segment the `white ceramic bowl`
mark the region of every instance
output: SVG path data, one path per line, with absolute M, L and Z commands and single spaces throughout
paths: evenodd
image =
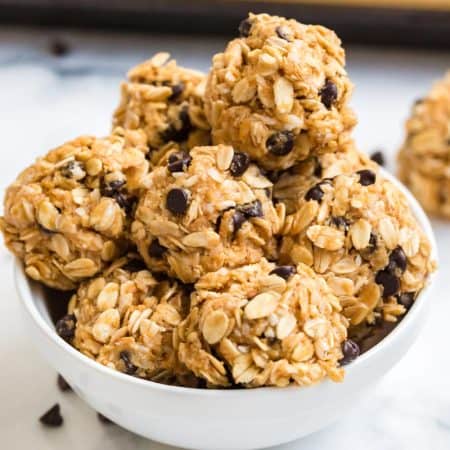
M 168 386 L 128 376 L 98 364 L 80 353 L 60 338 L 56 333 L 40 287 L 25 276 L 21 263 L 17 260 L 15 274 L 17 287 L 31 339 L 50 364 L 66 378 L 77 394 L 95 409 L 123 427 L 148 438 L 168 444 L 195 449 L 254 449 L 280 444 L 309 434 L 326 426 L 337 419 L 371 391 L 380 378 L 402 358 L 418 336 L 431 303 L 430 287 L 425 288 L 400 324 L 383 340 L 348 366 L 344 382 L 339 384 L 327 381 L 312 387 L 264 388 L 241 390 L 205 390 Z M 391 175 L 383 173 L 405 193 L 416 216 L 432 243 L 434 256 L 437 260 L 436 244 L 428 219 L 412 195 Z

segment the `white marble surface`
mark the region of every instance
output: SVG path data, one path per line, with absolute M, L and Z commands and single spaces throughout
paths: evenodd
M 183 64 L 200 69 L 208 69 L 210 54 L 223 47 L 224 39 L 81 33 L 0 29 L 0 197 L 20 169 L 51 147 L 82 133 L 108 133 L 110 116 L 118 98 L 118 85 L 127 68 L 158 50 L 167 49 Z M 450 225 L 434 221 L 434 225 L 441 251 L 441 267 L 433 310 L 422 335 L 409 353 L 382 381 L 357 411 L 348 412 L 335 426 L 304 439 L 284 446 L 278 450 L 354 449 L 375 450 L 450 450 L 450 354 L 448 350 L 450 306 L 448 295 L 450 264 Z M 89 450 L 168 449 L 168 447 L 142 439 L 115 426 L 107 427 L 98 422 L 93 411 L 73 394 L 60 394 L 55 385 L 55 374 L 40 357 L 29 340 L 21 320 L 13 284 L 10 254 L 0 247 L 0 448 L 7 450 Z M 395 151 L 403 137 L 402 124 L 413 100 L 424 93 L 432 80 L 442 75 L 445 69 L 450 67 L 450 53 L 355 48 L 348 49 L 349 72 L 356 85 L 353 103 L 361 121 L 355 133 L 360 147 L 368 152 L 380 146 L 386 153 L 393 168 Z M 66 425 L 62 428 L 48 431 L 39 425 L 37 418 L 56 401 L 61 403 Z M 74 51 L 64 58 L 54 58 L 46 49 L 52 35 L 64 36 Z

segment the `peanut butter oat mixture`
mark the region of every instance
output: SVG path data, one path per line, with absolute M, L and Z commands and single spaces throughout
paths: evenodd
M 224 52 L 214 56 L 209 76 L 177 66 L 167 53 L 159 53 L 131 70 L 121 88 L 121 101 L 114 114 L 112 134 L 105 138 L 83 136 L 54 149 L 19 175 L 6 192 L 4 214 L 0 223 L 7 247 L 23 260 L 28 276 L 55 289 L 74 290 L 66 314 L 56 322 L 56 333 L 87 356 L 117 371 L 153 381 L 191 387 L 226 388 L 299 385 L 308 386 L 326 378 L 343 381 L 344 366 L 388 333 L 411 306 L 434 268 L 430 246 L 400 191 L 380 175 L 378 166 L 358 151 L 350 133 L 357 120 L 347 104 L 353 87 L 345 71 L 345 55 L 338 37 L 328 29 L 264 14 L 251 14 L 239 25 L 240 38 L 231 41 Z M 415 110 L 407 125 L 408 138 L 400 154 L 400 174 L 431 211 L 450 216 L 449 127 L 449 74 Z
M 81 284 L 69 303 L 69 314 L 74 314 L 76 326 L 72 344 L 84 354 L 104 365 L 128 374 L 155 381 L 172 383 L 181 380 L 194 379 L 182 365 L 178 362 L 173 344 L 173 332 L 185 316 L 188 295 L 176 281 L 157 281 L 148 270 L 138 267 L 134 271 L 133 262 L 123 265 L 127 260 L 123 257 L 124 261 L 120 261 L 102 275 Z
M 343 369 L 339 367 L 339 360 L 344 356 L 340 348 L 347 336 L 347 319 L 342 315 L 340 302 L 332 292 L 322 277 L 303 264 L 296 266 L 277 266 L 262 259 L 259 263 L 234 269 L 224 269 L 203 276 L 195 285 L 196 290 L 192 295 L 190 313 L 177 329 L 179 359 L 199 377 L 206 379 L 211 386 L 228 386 L 237 384 L 245 387 L 272 386 L 286 386 L 293 382 L 301 386 L 313 384 L 328 376 L 335 381 L 343 380 Z
M 142 178 L 147 174 L 149 163 L 144 159 L 147 151 L 145 136 L 142 131 L 125 131 L 119 128 L 106 138 L 83 136 L 52 150 L 44 157 L 23 171 L 8 189 L 5 196 L 4 215 L 0 222 L 6 245 L 15 254 L 24 261 L 25 269 L 28 276 L 51 287 L 64 290 L 74 289 L 80 281 L 93 276 L 119 256 L 129 246 L 126 236 L 129 219 Z
M 400 151 L 398 160 L 399 164 L 399 178 L 406 184 L 428 212 L 435 215 L 450 218 L 450 71 L 444 78 L 435 84 L 429 94 L 423 99 L 418 100 L 413 107 L 412 114 L 406 123 L 406 139 Z
M 335 294 L 339 296 L 344 312 L 353 326 L 365 321 L 372 323 L 379 317 L 386 321 L 395 321 L 404 314 L 425 284 L 429 273 L 435 268 L 430 256 L 430 244 L 414 218 L 403 194 L 390 182 L 384 179 L 371 169 L 362 169 L 350 175 L 339 175 L 332 179 L 326 178 L 308 187 L 299 202 L 297 211 L 287 216 L 283 231 L 284 235 L 280 251 L 280 264 L 304 263 L 314 268 L 315 272 L 323 276 Z
M 123 127 L 127 129 L 142 129 L 146 134 L 152 161 L 157 163 L 160 155 L 168 147 L 186 150 L 198 145 L 206 145 L 210 142 L 209 125 L 205 118 L 203 102 L 206 80 L 205 75 L 199 72 L 177 66 L 176 61 L 170 59 L 169 53 L 158 53 L 149 60 L 131 69 L 128 74 L 128 80 L 121 85 L 121 96 L 120 103 L 114 114 L 113 125 Z
M 274 170 L 287 168 L 313 154 L 338 151 L 350 139 L 350 131 L 357 121 L 347 105 L 351 94 L 352 86 L 345 71 L 345 55 L 340 41 L 333 31 L 320 26 L 306 25 L 279 17 L 262 14 L 258 15 L 250 14 L 239 27 L 241 37 L 230 42 L 225 51 L 214 56 L 212 68 L 209 75 L 205 98 L 206 114 L 211 124 L 214 143 L 226 143 L 245 151 L 264 168 Z
M 145 193 L 140 200 L 132 227 L 132 237 L 149 268 L 158 271 L 166 271 L 187 283 L 194 282 L 203 274 L 225 267 L 233 267 L 256 262 L 264 255 L 274 255 L 276 243 L 274 237 L 282 227 L 284 218 L 284 205 L 280 203 L 274 207 L 271 197 L 272 184 L 250 160 L 247 154 L 235 151 L 230 146 L 221 145 L 210 147 L 196 147 L 189 153 L 174 153 L 169 157 L 168 164 L 155 169 L 148 178 Z
M 274 197 L 277 201 L 281 201 L 285 206 L 288 214 L 296 212 L 300 201 L 302 201 L 305 193 L 310 187 L 324 179 L 330 179 L 342 174 L 351 174 L 358 170 L 369 168 L 375 172 L 378 172 L 378 166 L 356 148 L 354 142 L 350 142 L 341 152 L 335 153 L 327 153 L 322 155 L 310 157 L 285 171 L 281 171 L 276 175 L 277 180 L 274 185 Z

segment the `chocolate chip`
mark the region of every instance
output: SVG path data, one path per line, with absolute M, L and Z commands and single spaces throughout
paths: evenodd
M 128 213 L 130 213 L 133 209 L 133 208 L 136 203 L 137 199 L 133 196 L 128 194 L 126 190 L 125 190 L 118 192 L 114 193 L 111 197 L 118 203 L 118 205 Z
M 325 84 L 320 91 L 321 100 L 327 109 L 330 109 L 336 100 L 338 96 L 338 93 L 336 85 L 330 80 L 326 80 Z
M 63 377 L 59 374 L 58 375 L 57 380 L 57 384 L 60 391 L 63 392 L 72 391 L 72 389 L 71 387 Z
M 64 41 L 60 39 L 54 39 L 50 44 L 50 51 L 54 56 L 61 57 L 65 56 L 70 53 L 70 47 L 67 42 Z
M 424 98 L 419 98 L 415 99 L 415 100 L 413 105 L 415 106 L 420 104 L 424 102 Z
M 279 266 L 270 272 L 270 274 L 274 274 L 286 280 L 291 276 L 296 273 L 296 268 L 293 266 L 286 265 L 282 266 Z
M 126 181 L 122 179 L 118 179 L 107 182 L 101 188 L 101 192 L 102 196 L 108 197 L 114 199 L 120 207 L 126 211 L 127 213 L 131 212 L 136 202 L 136 198 L 128 193 L 124 187 L 126 183 Z
M 122 179 L 117 179 L 107 182 L 109 183 L 105 183 L 102 189 L 102 195 L 107 196 L 111 196 L 116 192 L 120 191 L 125 185 L 126 181 Z
M 181 215 L 185 214 L 188 208 L 189 200 L 189 194 L 186 190 L 178 188 L 173 188 L 168 192 L 166 200 L 166 206 L 169 211 L 176 215 Z
M 189 134 L 192 129 L 192 125 L 190 120 L 188 107 L 184 106 L 181 110 L 179 114 L 178 121 L 169 125 L 161 134 L 162 140 L 166 142 L 172 141 L 179 142 L 186 140 L 188 138 Z
M 360 354 L 360 349 L 358 344 L 352 340 L 348 339 L 343 342 L 341 347 L 343 355 L 343 358 L 339 361 L 341 366 L 348 364 L 356 359 Z
M 331 218 L 331 223 L 336 226 L 336 227 L 345 231 L 346 232 L 348 231 L 349 227 L 349 222 L 345 217 L 341 216 L 335 216 Z
M 369 170 L 361 170 L 356 173 L 359 175 L 359 183 L 364 186 L 368 186 L 374 184 L 376 181 L 376 175 L 373 171 Z
M 175 100 L 181 95 L 185 88 L 184 83 L 181 82 L 177 84 L 171 86 L 172 92 L 172 93 L 169 98 L 169 101 L 173 101 Z
M 247 37 L 249 36 L 252 25 L 252 24 L 249 18 L 246 18 L 240 22 L 238 29 L 240 37 Z
M 256 217 L 263 217 L 262 205 L 260 201 L 256 199 L 256 201 L 242 205 L 240 205 L 237 210 L 244 214 L 247 218 Z
M 119 355 L 120 358 L 124 364 L 125 368 L 125 372 L 126 374 L 133 375 L 137 370 L 137 366 L 136 366 L 131 362 L 130 355 L 128 351 L 121 351 Z
M 171 154 L 168 159 L 168 170 L 172 173 L 180 172 L 184 172 L 189 166 L 192 160 L 191 156 L 186 152 L 177 152 Z
M 239 177 L 243 175 L 244 173 L 248 168 L 250 164 L 250 158 L 248 154 L 243 152 L 234 152 L 234 157 L 233 155 L 232 161 L 229 168 L 231 173 L 234 177 Z
M 400 288 L 400 283 L 398 277 L 389 270 L 384 269 L 376 273 L 375 282 L 383 287 L 383 298 L 386 298 L 396 294 Z
M 66 178 L 78 180 L 82 180 L 86 175 L 86 173 L 84 169 L 84 165 L 81 162 L 74 160 L 68 162 L 60 168 L 60 171 L 62 175 Z
M 149 247 L 149 255 L 154 258 L 161 258 L 164 254 L 166 252 L 167 248 L 161 245 L 157 239 L 153 239 Z
M 281 26 L 277 26 L 275 30 L 276 33 L 280 38 L 285 40 L 289 42 L 291 41 L 291 38 L 289 30 L 285 27 Z
M 288 154 L 292 151 L 294 144 L 294 136 L 292 132 L 288 131 L 280 131 L 272 134 L 266 141 L 266 147 L 269 151 L 271 153 L 276 156 L 284 156 Z
M 233 229 L 234 234 L 236 234 L 238 230 L 242 227 L 243 223 L 247 220 L 245 215 L 241 212 L 239 211 L 235 211 L 232 217 Z
M 314 200 L 320 203 L 323 197 L 324 193 L 322 189 L 321 188 L 321 183 L 318 183 L 307 191 L 304 197 L 306 201 Z
M 110 419 L 100 413 L 97 413 L 97 417 L 100 422 L 106 425 L 109 425 L 114 424 Z
M 372 161 L 373 161 L 380 165 L 380 166 L 384 166 L 386 161 L 385 160 L 384 153 L 383 155 L 382 151 L 376 151 L 372 153 L 370 157 Z
M 59 336 L 67 342 L 71 341 L 74 336 L 75 332 L 76 322 L 76 318 L 74 314 L 67 314 L 57 321 L 56 326 L 56 331 Z
M 40 422 L 46 426 L 51 427 L 58 427 L 62 426 L 63 422 L 63 418 L 60 413 L 60 405 L 57 403 L 52 407 L 44 414 L 39 418 Z
M 397 296 L 397 302 L 405 307 L 406 310 L 409 310 L 413 304 L 416 296 L 416 292 L 405 292 Z
M 399 269 L 402 274 L 406 269 L 407 265 L 407 257 L 403 250 L 400 246 L 397 246 L 391 253 L 389 256 L 389 262 L 387 268 L 388 271 L 395 272 L 396 269 Z

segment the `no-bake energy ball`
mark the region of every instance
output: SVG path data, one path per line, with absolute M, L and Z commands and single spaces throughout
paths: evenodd
M 185 150 L 197 145 L 208 145 L 210 140 L 209 126 L 204 114 L 203 100 L 206 80 L 203 73 L 177 66 L 176 61 L 171 59 L 169 53 L 158 53 L 149 60 L 131 69 L 128 74 L 128 80 L 121 85 L 121 98 L 120 103 L 115 112 L 113 122 L 114 126 L 121 126 L 127 129 L 141 129 L 145 131 L 150 149 L 152 160 L 158 159 L 159 152 L 166 147 L 180 146 Z
M 304 263 L 323 275 L 335 294 L 339 296 L 345 314 L 349 319 L 352 326 L 363 322 L 374 323 L 377 318 L 394 323 L 412 304 L 434 266 L 430 258 L 430 244 L 414 218 L 403 194 L 390 182 L 382 178 L 370 169 L 364 169 L 350 175 L 339 175 L 331 179 L 324 179 L 310 186 L 304 193 L 297 211 L 286 217 L 280 254 L 280 264 Z
M 78 350 L 102 364 L 127 374 L 162 382 L 173 382 L 177 376 L 184 376 L 187 372 L 177 361 L 173 343 L 173 332 L 186 314 L 187 295 L 177 283 L 168 280 L 157 281 L 148 270 L 133 271 L 133 265 L 120 267 L 119 261 L 114 268 L 97 277 L 82 284 L 71 299 L 68 310 L 75 325 L 74 337 L 71 342 Z
M 213 142 L 229 144 L 246 152 L 265 169 L 285 169 L 313 154 L 339 150 L 349 138 L 350 130 L 356 122 L 355 116 L 347 106 L 352 88 L 344 68 L 345 56 L 340 41 L 333 31 L 320 26 L 306 25 L 279 17 L 262 14 L 258 15 L 250 14 L 239 27 L 241 37 L 230 42 L 225 51 L 214 56 L 207 84 L 205 105 L 207 117 L 212 125 Z
M 212 386 L 234 386 L 239 385 L 247 387 L 270 386 L 284 386 L 293 383 L 303 386 L 313 384 L 328 376 L 335 381 L 343 380 L 343 370 L 338 363 L 343 356 L 341 348 L 347 337 L 347 319 L 342 315 L 339 300 L 331 291 L 324 280 L 305 265 L 291 266 L 277 266 L 262 259 L 259 263 L 231 270 L 224 269 L 203 276 L 197 283 L 191 298 L 192 308 L 188 316 L 178 328 L 178 352 L 180 360 L 199 377 L 205 379 Z
M 276 174 L 276 179 L 273 196 L 277 201 L 281 201 L 286 206 L 286 210 L 288 214 L 296 212 L 300 203 L 302 202 L 305 192 L 313 185 L 324 179 L 330 179 L 342 174 L 350 174 L 362 169 L 369 168 L 375 172 L 378 172 L 378 166 L 363 153 L 357 150 L 354 143 L 351 142 L 342 149 L 339 153 L 328 153 L 317 156 L 312 156 L 305 160 L 298 163 L 289 169 Z
M 406 124 L 406 130 L 407 136 L 399 154 L 399 177 L 406 184 L 421 203 L 425 210 L 433 214 L 450 218 L 450 70 L 443 80 L 436 83 L 426 97 L 417 101 L 413 107 L 412 114 Z
M 146 191 L 139 202 L 132 227 L 132 238 L 150 269 L 156 271 L 165 271 L 187 283 L 195 282 L 204 273 L 217 270 L 222 267 L 234 267 L 258 261 L 263 255 L 273 255 L 275 248 L 275 235 L 281 229 L 284 218 L 284 204 L 274 205 L 272 201 L 271 183 L 250 160 L 247 154 L 233 150 L 230 146 L 195 147 L 190 153 L 176 152 L 170 155 L 166 164 L 155 169 L 150 175 L 146 183 Z
M 74 289 L 81 280 L 93 276 L 122 253 L 126 247 L 125 235 L 128 219 L 136 199 L 136 195 L 143 177 L 147 174 L 149 164 L 145 157 L 147 151 L 145 135 L 141 132 L 116 129 L 111 136 L 104 138 L 83 136 L 54 149 L 20 174 L 16 180 L 7 190 L 4 203 L 4 216 L 0 222 L 6 244 L 11 251 L 24 261 L 26 273 L 32 278 L 54 288 L 65 290 Z

